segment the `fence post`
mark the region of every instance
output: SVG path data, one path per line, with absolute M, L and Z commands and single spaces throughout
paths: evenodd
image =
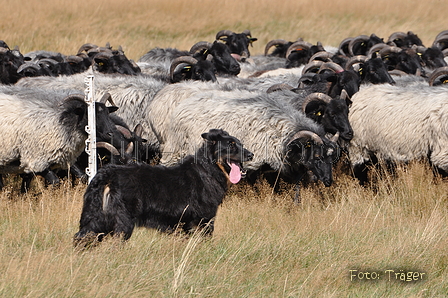
M 85 150 L 88 155 L 88 167 L 86 168 L 86 172 L 88 176 L 88 184 L 92 180 L 95 175 L 97 171 L 97 167 L 96 136 L 96 123 L 95 110 L 94 87 L 94 75 L 88 75 L 85 79 L 86 88 L 85 91 L 85 100 L 88 106 L 87 115 L 88 113 L 88 125 L 84 128 L 88 134 L 87 140 L 85 141 L 86 145 Z

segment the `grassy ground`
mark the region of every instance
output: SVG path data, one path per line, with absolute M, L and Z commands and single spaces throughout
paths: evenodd
M 259 183 L 255 189 L 243 184 L 233 187 L 217 215 L 215 235 L 209 240 L 196 235 L 188 239 L 180 235 L 167 235 L 140 227 L 126 244 L 110 238 L 97 248 L 82 252 L 73 249 L 71 239 L 76 230 L 82 205 L 83 184 L 72 187 L 66 183 L 59 188 L 47 190 L 39 180 L 30 193 L 22 196 L 17 193 L 17 181 L 10 177 L 7 189 L 0 194 L 0 251 L 0 296 L 7 297 L 284 297 L 445 297 L 448 285 L 448 226 L 448 183 L 433 177 L 429 168 L 423 164 L 417 164 L 399 170 L 395 176 L 382 173 L 374 189 L 361 187 L 349 176 L 339 173 L 335 185 L 329 188 L 314 187 L 302 190 L 302 204 L 292 204 L 292 188 L 286 185 L 282 194 L 274 194 L 267 184 Z
M 420 36 L 426 46 L 430 46 L 436 35 L 446 29 L 446 11 L 448 11 L 448 2 L 437 0 L 422 1 L 412 0 L 354 0 L 319 1 L 303 0 L 285 0 L 281 1 L 253 0 L 243 1 L 229 0 L 217 2 L 210 0 L 184 1 L 146 0 L 121 1 L 117 0 L 99 0 L 92 2 L 53 0 L 30 1 L 18 0 L 0 0 L 2 9 L 1 36 L 11 47 L 18 45 L 23 53 L 35 50 L 48 50 L 61 52 L 65 54 L 75 54 L 81 45 L 88 42 L 104 46 L 108 41 L 115 48 L 121 45 L 128 57 L 136 60 L 154 47 L 175 47 L 183 50 L 188 49 L 196 42 L 201 40 L 212 41 L 219 30 L 228 29 L 237 32 L 250 29 L 253 36 L 259 39 L 254 45 L 253 54 L 263 54 L 264 47 L 269 40 L 281 38 L 293 41 L 300 37 L 314 44 L 319 40 L 325 45 L 337 46 L 346 37 L 374 33 L 386 39 L 395 31 L 412 31 Z
M 274 194 L 268 185 L 261 183 L 255 189 L 244 184 L 233 187 L 217 214 L 215 236 L 205 240 L 198 235 L 187 239 L 179 235 L 167 235 L 139 228 L 125 245 L 111 238 L 90 251 L 80 252 L 72 247 L 72 238 L 77 229 L 85 185 L 71 186 L 66 182 L 58 188 L 45 188 L 39 178 L 28 195 L 20 195 L 18 178 L 8 176 L 6 188 L 0 193 L 0 297 L 445 297 L 448 290 L 448 183 L 434 176 L 424 163 L 398 170 L 396 176 L 377 172 L 375 187 L 362 188 L 349 176 L 338 172 L 333 186 L 329 188 L 315 187 L 302 190 L 302 204 L 292 204 L 292 187 L 285 185 L 281 194 Z M 344 37 L 375 33 L 385 39 L 394 31 L 412 31 L 420 36 L 425 44 L 430 46 L 436 34 L 445 29 L 448 1 L 384 1 L 277 1 L 256 0 L 140 1 L 99 0 L 94 2 L 46 0 L 38 1 L 0 0 L 2 9 L 1 36 L 11 47 L 18 45 L 23 53 L 35 50 L 51 50 L 73 55 L 83 43 L 121 45 L 129 58 L 136 59 L 155 46 L 186 49 L 199 40 L 212 41 L 219 30 L 228 29 L 239 32 L 247 28 L 259 39 L 254 45 L 253 54 L 262 54 L 267 41 L 276 38 L 292 40 L 302 37 L 309 42 L 337 46 Z

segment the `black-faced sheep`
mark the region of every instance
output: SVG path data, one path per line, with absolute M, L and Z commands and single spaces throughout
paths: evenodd
M 0 132 L 3 136 L 0 140 L 0 174 L 48 174 L 48 170 L 55 168 L 67 169 L 70 165 L 74 164 L 79 155 L 84 151 L 87 134 L 84 128 L 87 124 L 87 105 L 84 100 L 84 95 L 74 90 L 64 90 L 54 91 L 35 88 L 23 88 L 15 86 L 0 87 L 0 113 L 2 121 L 0 123 Z M 115 126 L 108 117 L 109 112 L 103 103 L 97 103 L 97 130 L 100 135 L 108 137 L 114 133 Z
M 221 127 L 241 140 L 247 149 L 254 153 L 255 157 L 245 166 L 250 170 L 258 170 L 263 166 L 267 165 L 274 170 L 278 171 L 295 182 L 299 181 L 309 170 L 328 187 L 332 182 L 332 164 L 338 156 L 339 148 L 333 140 L 328 140 L 322 127 L 286 103 L 272 98 L 267 94 L 263 92 L 256 94 L 245 91 L 222 91 L 212 90 L 193 94 L 179 102 L 168 115 L 168 122 L 164 130 L 156 131 L 161 140 L 162 164 L 175 164 L 185 156 L 194 152 L 201 140 L 195 136 L 198 130 L 207 130 L 211 127 Z
M 385 85 L 372 85 L 362 89 L 353 96 L 353 104 L 350 109 L 349 119 L 354 131 L 354 136 L 349 147 L 349 155 L 356 174 L 362 183 L 366 181 L 366 171 L 365 164 L 371 161 L 373 156 L 380 160 L 394 162 L 408 162 L 413 160 L 426 159 L 436 168 L 448 173 L 447 145 L 448 141 L 448 110 L 448 88 L 443 86 L 430 86 L 426 84 L 414 84 L 404 87 Z

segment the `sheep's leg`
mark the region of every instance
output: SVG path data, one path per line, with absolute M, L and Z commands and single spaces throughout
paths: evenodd
M 38 174 L 45 178 L 46 183 L 52 185 L 58 185 L 60 181 L 57 175 L 52 171 L 47 169 L 47 170 L 44 171 Z
M 358 179 L 360 185 L 364 186 L 367 184 L 368 180 L 368 167 L 365 165 L 367 164 L 357 164 L 359 165 L 354 165 L 353 170 L 354 177 Z
M 29 190 L 31 182 L 32 178 L 33 180 L 34 174 L 32 173 L 25 173 L 20 175 L 22 179 L 21 188 L 21 193 L 25 193 Z
M 81 181 L 86 182 L 88 181 L 88 177 L 86 173 L 83 171 L 81 169 L 77 164 L 72 164 L 74 165 L 70 166 L 70 173 L 76 178 L 82 179 L 81 180 Z
M 300 181 L 298 181 L 295 185 L 294 189 L 295 189 L 294 199 L 293 201 L 295 205 L 296 203 L 296 205 L 301 203 L 300 192 Z

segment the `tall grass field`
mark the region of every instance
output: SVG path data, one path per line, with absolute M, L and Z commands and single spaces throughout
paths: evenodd
M 364 188 L 346 171 L 336 169 L 334 185 L 327 188 L 320 184 L 302 189 L 300 204 L 293 204 L 294 187 L 285 183 L 277 194 L 263 179 L 253 187 L 243 182 L 232 187 L 218 211 L 213 237 L 207 239 L 196 233 L 188 238 L 180 234 L 167 235 L 153 230 L 138 228 L 125 244 L 116 239 L 108 239 L 93 249 L 81 251 L 73 247 L 72 239 L 78 227 L 86 184 L 63 181 L 59 187 L 46 187 L 42 179 L 36 178 L 29 193 L 20 194 L 20 179 L 12 175 L 5 177 L 5 188 L 0 193 L 0 297 L 448 297 L 448 180 L 433 174 L 426 162 L 422 161 L 400 167 L 393 173 L 373 171 L 373 184 Z M 1 37 L 11 48 L 18 45 L 22 54 L 39 49 L 74 55 L 85 42 L 103 46 L 108 42 L 115 48 L 121 45 L 128 58 L 136 60 L 154 47 L 172 47 L 187 51 L 197 41 L 213 41 L 218 30 L 229 29 L 238 33 L 248 28 L 258 40 L 251 49 L 253 55 L 263 54 L 266 42 L 280 38 L 293 41 L 300 37 L 314 44 L 320 40 L 324 45 L 337 46 L 344 38 L 373 33 L 386 39 L 395 31 L 414 31 L 428 47 L 440 31 L 448 29 L 448 1 L 384 0 L 346 0 L 324 1 L 298 0 L 269 1 L 265 0 L 181 1 L 105 0 L 87 1 L 43 0 L 39 1 L 1 0 L 2 14 L 0 22 Z

